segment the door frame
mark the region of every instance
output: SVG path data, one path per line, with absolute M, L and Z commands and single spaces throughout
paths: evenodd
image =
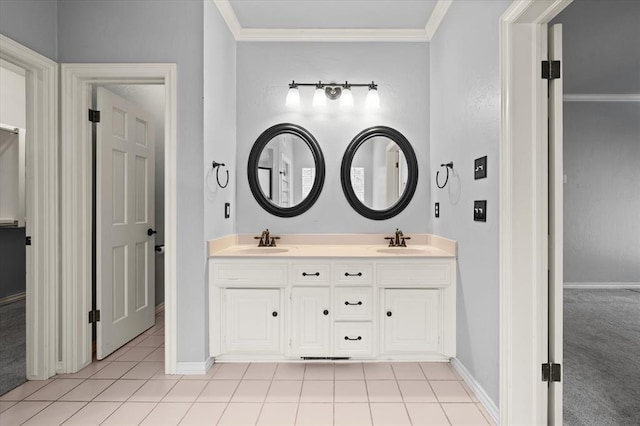
M 89 107 L 91 85 L 103 83 L 120 84 L 164 84 L 165 90 L 165 260 L 165 374 L 175 374 L 177 349 L 176 338 L 177 319 L 176 314 L 176 281 L 177 203 L 176 199 L 177 139 L 177 64 L 100 64 L 91 64 L 61 64 L 61 201 L 62 249 L 61 266 L 62 274 L 61 297 L 61 350 L 62 362 L 59 372 L 70 373 L 78 371 L 92 361 L 91 327 L 87 320 L 87 314 L 91 309 L 92 256 L 91 252 L 92 236 L 92 161 L 90 140 L 91 124 L 86 117 Z
M 547 417 L 548 398 L 547 384 L 541 381 L 541 365 L 548 360 L 547 328 L 548 324 L 548 213 L 548 165 L 547 81 L 540 78 L 541 61 L 547 58 L 547 24 L 573 0 L 515 0 L 502 16 L 500 22 L 501 125 L 500 136 L 500 391 L 500 424 L 553 424 L 555 419 Z
M 28 380 L 44 380 L 54 375 L 56 371 L 58 350 L 57 329 L 58 322 L 59 260 L 59 241 L 58 135 L 58 64 L 42 55 L 0 34 L 0 58 L 25 70 L 26 100 L 26 203 L 27 229 L 33 244 L 27 249 L 26 282 L 26 374 Z

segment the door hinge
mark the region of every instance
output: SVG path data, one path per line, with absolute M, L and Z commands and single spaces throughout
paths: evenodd
M 561 74 L 561 61 L 542 61 L 542 79 L 551 80 L 560 78 Z
M 31 236 L 26 236 L 26 240 L 25 243 L 27 246 L 31 246 L 32 244 Z
M 542 364 L 542 382 L 561 382 L 561 364 L 557 364 L 549 362 L 549 363 Z
M 93 311 L 89 311 L 89 320 L 88 322 L 92 324 L 100 321 L 100 310 L 91 310 Z
M 100 121 L 100 112 L 99 110 L 95 110 L 89 109 L 88 112 L 88 118 L 90 122 L 95 123 L 99 123 Z

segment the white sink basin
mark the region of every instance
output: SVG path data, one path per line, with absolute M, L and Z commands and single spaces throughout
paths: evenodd
M 285 253 L 289 251 L 289 248 L 267 247 L 254 247 L 250 248 L 246 248 L 235 250 L 234 253 L 251 255 L 254 254 L 264 255 L 280 253 Z
M 379 253 L 389 254 L 406 255 L 424 255 L 429 251 L 422 249 L 417 248 L 401 247 L 390 247 L 388 248 L 382 248 L 375 250 Z

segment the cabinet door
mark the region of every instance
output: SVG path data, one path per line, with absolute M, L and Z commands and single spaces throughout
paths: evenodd
M 281 328 L 280 289 L 225 289 L 225 352 L 281 352 L 280 330 Z
M 384 325 L 384 352 L 390 353 L 397 352 L 439 351 L 439 333 L 440 329 L 439 322 L 439 290 L 413 289 L 385 289 L 384 294 L 384 308 L 382 321 Z
M 331 319 L 330 304 L 330 287 L 293 287 L 291 300 L 292 304 L 291 310 L 292 314 L 291 318 L 292 324 L 291 348 L 293 356 L 329 356 L 330 352 Z

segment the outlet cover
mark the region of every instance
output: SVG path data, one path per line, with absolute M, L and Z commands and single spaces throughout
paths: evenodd
M 486 222 L 486 207 L 487 201 L 485 200 L 478 200 L 474 201 L 474 221 L 477 221 Z
M 485 178 L 487 177 L 487 156 L 485 156 L 475 160 L 474 176 L 475 180 Z

